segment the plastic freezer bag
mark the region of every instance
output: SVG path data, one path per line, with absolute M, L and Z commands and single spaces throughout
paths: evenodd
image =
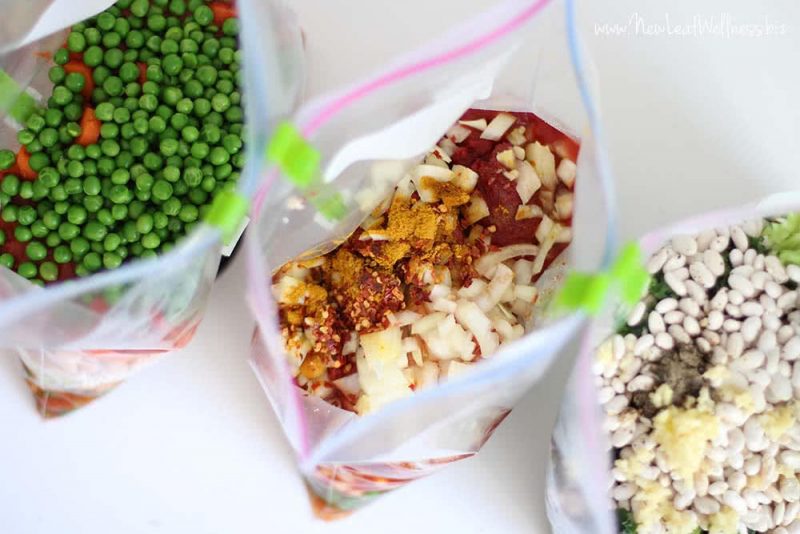
M 276 156 L 290 176 L 280 179 L 273 168 L 262 196 L 257 196 L 246 248 L 251 305 L 259 322 L 253 342 L 253 365 L 295 451 L 315 509 L 323 517 L 332 518 L 366 504 L 370 499 L 476 453 L 515 404 L 518 398 L 541 377 L 560 347 L 575 334 L 583 318 L 577 313 L 549 321 L 542 313 L 566 265 L 597 269 L 613 247 L 609 210 L 609 191 L 598 172 L 598 147 L 587 126 L 568 52 L 563 8 L 555 3 L 510 1 L 478 15 L 467 23 L 443 29 L 441 37 L 424 47 L 391 62 L 388 68 L 343 90 L 312 101 L 295 115 L 292 126 L 285 129 L 290 151 L 312 160 L 314 149 L 320 154 L 320 175 L 302 177 L 299 167 Z M 418 162 L 469 107 L 535 113 L 561 130 L 580 138 L 571 244 L 537 283 L 540 296 L 534 315 L 535 324 L 520 338 L 481 363 L 470 373 L 390 403 L 362 418 L 301 390 L 294 381 L 279 330 L 276 305 L 271 294 L 272 271 L 295 257 L 311 258 L 335 249 L 404 179 L 405 172 Z M 299 175 L 306 182 L 295 188 Z
M 609 423 L 600 403 L 602 380 L 598 375 L 602 348 L 610 344 L 612 335 L 625 325 L 632 312 L 631 306 L 612 301 L 601 314 L 593 320 L 567 388 L 552 440 L 551 457 L 547 473 L 547 507 L 549 519 L 555 532 L 607 533 L 636 532 L 634 516 L 624 515 L 615 518 L 616 505 L 611 498 L 611 490 L 615 480 L 611 472 L 613 458 Z M 776 193 L 761 201 L 738 208 L 701 215 L 649 233 L 639 240 L 642 250 L 650 265 L 656 265 L 650 259 L 676 236 L 704 235 L 707 242 L 713 237 L 709 231 L 720 237 L 732 225 L 740 225 L 748 231 L 751 241 L 764 235 L 759 225 L 748 222 L 785 216 L 800 211 L 800 193 Z M 677 527 L 667 525 L 668 512 L 664 512 L 656 521 L 665 523 L 639 532 L 668 532 Z M 746 531 L 749 527 L 763 533 L 757 517 L 745 527 L 737 523 L 742 516 L 736 514 L 732 531 Z M 799 260 L 797 241 L 800 231 L 795 227 L 792 263 Z M 715 514 L 710 514 L 705 522 L 691 527 L 707 531 Z M 724 238 L 728 247 L 737 248 L 733 238 Z M 730 513 L 725 504 L 719 506 L 720 513 Z M 650 500 L 658 506 L 657 496 L 650 496 Z M 767 528 L 780 528 L 779 523 Z M 649 322 L 646 315 L 641 324 Z
M 220 228 L 215 224 L 199 224 L 170 251 L 151 259 L 134 261 L 116 269 L 39 287 L 6 267 L 0 268 L 0 348 L 21 359 L 28 383 L 44 416 L 57 416 L 93 400 L 154 359 L 189 342 L 203 314 L 220 259 L 222 248 Z M 296 105 L 301 86 L 302 46 L 300 32 L 293 15 L 279 2 L 241 2 L 237 6 L 241 24 L 240 45 L 244 50 L 244 92 L 256 98 L 246 98 L 247 160 L 238 182 L 238 191 L 226 197 L 232 204 L 242 206 L 255 189 L 262 151 L 277 117 L 284 116 Z M 41 105 L 53 86 L 47 78 L 53 52 L 63 45 L 69 30 L 62 30 L 0 55 L 3 79 L 0 118 L 0 147 L 17 150 L 16 134 L 29 109 Z M 55 2 L 27 35 L 56 30 L 70 18 L 51 18 L 65 11 L 64 2 Z M 75 11 L 90 17 L 113 2 L 70 2 Z

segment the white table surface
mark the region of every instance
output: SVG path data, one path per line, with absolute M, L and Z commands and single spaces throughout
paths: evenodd
M 269 406 L 247 362 L 253 323 L 243 302 L 243 264 L 237 261 L 215 287 L 208 313 L 193 342 L 89 406 L 66 417 L 46 422 L 39 420 L 14 359 L 0 358 L 0 530 L 3 534 L 264 533 L 508 533 L 549 532 L 544 511 L 544 474 L 550 433 L 574 347 L 568 348 L 558 365 L 525 397 L 479 455 L 388 495 L 349 518 L 328 525 L 311 517 L 305 491 L 294 469 L 292 456 Z M 766 38 L 601 37 L 593 35 L 593 23 L 625 22 L 637 12 L 644 20 L 664 21 L 664 8 L 644 10 L 635 0 L 614 1 L 614 8 L 596 1 L 584 15 L 585 37 L 595 59 L 612 157 L 620 188 L 622 233 L 629 236 L 702 209 L 746 202 L 764 193 L 798 185 L 800 122 L 796 96 L 798 74 L 791 71 L 800 33 L 800 9 L 789 0 L 773 3 L 769 9 L 746 2 L 707 2 L 669 8 L 672 22 L 694 16 L 714 17 L 725 11 L 743 22 L 762 22 L 765 15 L 788 26 L 788 35 Z M 307 35 L 310 59 L 320 66 L 331 59 L 318 33 L 341 27 L 310 0 L 296 0 Z M 322 89 L 325 77 L 312 84 L 312 92 Z M 357 19 L 353 13 L 338 20 Z

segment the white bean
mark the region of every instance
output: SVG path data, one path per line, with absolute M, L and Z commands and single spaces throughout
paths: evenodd
M 770 280 L 765 283 L 764 289 L 767 294 L 773 299 L 779 298 L 781 294 L 783 294 L 784 290 L 783 286 L 775 282 Z
M 680 280 L 685 282 L 689 280 L 690 276 L 689 270 L 687 267 L 683 267 L 670 272 Z
M 740 266 L 736 267 L 731 270 L 730 274 L 734 274 L 743 276 L 747 278 L 750 278 L 754 272 L 754 269 L 752 265 L 747 264 Z
M 733 267 L 741 266 L 744 262 L 743 257 L 743 252 L 738 249 L 733 249 L 729 254 L 729 259 Z
M 723 287 L 718 291 L 711 300 L 710 303 L 711 308 L 715 310 L 722 311 L 728 303 L 728 289 Z
M 749 509 L 753 510 L 758 508 L 762 498 L 761 496 L 761 492 L 748 487 L 743 490 L 742 495 L 746 502 Z
M 770 276 L 765 272 L 761 270 L 754 272 L 750 278 L 754 288 L 758 291 L 764 290 L 767 282 L 770 281 Z
M 789 478 L 783 477 L 780 486 L 780 491 L 783 498 L 789 502 L 797 502 L 800 498 L 800 482 L 798 482 L 797 478 Z
M 654 378 L 650 376 L 646 375 L 639 375 L 635 377 L 628 383 L 627 388 L 629 392 L 645 391 L 649 390 L 653 387 L 654 383 Z
M 779 350 L 776 348 L 766 352 L 766 371 L 771 374 L 779 373 L 780 356 L 781 354 Z M 788 366 L 788 362 L 786 362 Z
M 712 498 L 707 496 L 704 496 L 695 498 L 694 503 L 694 508 L 699 512 L 705 515 L 710 515 L 714 514 L 718 512 L 720 508 L 719 502 Z
M 707 300 L 707 294 L 705 289 L 699 284 L 692 280 L 687 280 L 684 282 L 687 292 L 688 296 L 700 305 L 704 304 Z
M 706 338 L 702 337 L 696 340 L 696 343 L 699 350 L 704 353 L 707 354 L 711 351 L 711 344 Z
M 662 248 L 648 260 L 647 265 L 647 269 L 650 274 L 655 274 L 661 270 L 664 266 L 668 258 L 668 251 L 664 248 Z
M 724 274 L 725 268 L 725 263 L 721 254 L 717 251 L 708 248 L 703 254 L 703 261 L 708 270 L 715 276 L 720 276 Z
M 765 360 L 765 354 L 759 350 L 756 349 L 752 349 L 745 352 L 737 361 L 737 367 L 741 367 L 742 369 L 749 370 L 755 369 L 761 366 Z
M 738 226 L 733 226 L 731 229 L 731 238 L 736 248 L 744 252 L 749 248 L 749 241 L 744 231 Z
M 781 501 L 776 503 L 776 504 L 773 508 L 772 523 L 774 527 L 782 523 L 786 507 L 786 502 Z M 784 529 L 779 529 L 775 531 L 776 533 L 780 530 L 786 530 Z
M 740 307 L 741 313 L 745 316 L 749 317 L 762 315 L 764 312 L 762 305 L 757 302 L 752 301 L 748 301 L 743 303 Z
M 729 334 L 726 345 L 726 349 L 729 355 L 734 359 L 739 358 L 742 354 L 745 346 L 744 339 L 741 333 L 737 332 Z
M 741 333 L 745 342 L 749 344 L 756 340 L 762 328 L 762 320 L 758 317 L 748 317 L 741 325 Z
M 795 308 L 797 301 L 798 292 L 793 290 L 785 293 L 778 298 L 776 302 L 777 306 L 782 310 L 787 311 L 791 308 Z
M 713 287 L 716 281 L 716 278 L 704 263 L 700 261 L 696 261 L 691 264 L 689 268 L 689 274 L 693 280 L 707 289 Z
M 666 261 L 663 268 L 663 272 L 666 273 L 682 268 L 686 262 L 686 257 L 681 254 L 675 254 Z
M 679 303 L 679 309 L 684 313 L 695 318 L 699 316 L 701 312 L 699 304 L 694 300 L 690 298 L 682 298 Z
M 779 461 L 783 464 L 787 466 L 791 469 L 796 471 L 800 469 L 800 452 L 787 450 L 783 450 L 779 455 Z
M 640 323 L 643 317 L 646 310 L 646 306 L 644 302 L 638 302 L 634 307 L 629 316 L 627 322 L 628 326 L 634 326 Z
M 754 268 L 755 269 L 761 271 L 765 269 L 765 259 L 764 255 L 760 254 L 757 254 L 754 259 L 752 264 Z
M 800 266 L 794 264 L 790 264 L 786 266 L 787 276 L 796 283 L 800 283 Z
M 800 389 L 800 362 L 794 361 L 792 373 L 791 380 L 793 388 Z
M 687 291 L 686 286 L 682 280 L 675 276 L 673 272 L 669 272 L 664 275 L 664 280 L 673 292 L 682 297 L 686 295 Z
M 767 400 L 775 403 L 788 401 L 792 396 L 792 386 L 789 379 L 779 374 L 774 374 L 767 390 Z
M 654 336 L 651 334 L 646 334 L 638 339 L 634 347 L 634 355 L 641 357 L 645 351 L 654 345 Z
M 741 515 L 747 512 L 748 507 L 746 502 L 737 492 L 732 490 L 727 490 L 723 496 L 723 503 L 731 508 Z
M 736 306 L 741 305 L 744 301 L 744 297 L 740 291 L 734 289 L 729 291 L 728 292 L 728 301 Z
M 671 350 L 674 346 L 674 341 L 672 337 L 668 333 L 664 332 L 659 332 L 655 337 L 655 344 L 660 348 L 666 350 Z
M 691 235 L 678 235 L 673 238 L 671 242 L 673 249 L 680 254 L 687 256 L 692 256 L 697 253 L 698 249 L 696 240 Z
M 662 317 L 657 311 L 654 310 L 649 313 L 648 319 L 648 328 L 650 332 L 654 335 L 665 331 L 665 326 L 664 321 Z
M 748 250 L 744 252 L 744 263 L 748 265 L 752 265 L 755 259 L 758 254 L 757 253 L 754 249 L 748 249 Z
M 789 280 L 788 274 L 781 261 L 775 256 L 770 255 L 770 256 L 765 257 L 765 267 L 767 272 L 779 283 L 784 283 Z
M 617 415 L 628 406 L 628 398 L 623 395 L 618 395 L 615 397 L 605 405 L 605 409 L 606 413 L 613 415 Z
M 762 320 L 763 326 L 771 330 L 776 331 L 782 326 L 781 320 L 777 314 L 772 312 L 767 312 L 762 316 Z
M 612 494 L 615 500 L 619 501 L 626 500 L 630 499 L 635 493 L 637 488 L 635 484 L 628 482 L 616 485 L 613 490 Z
M 623 447 L 629 444 L 633 438 L 633 428 L 620 428 L 612 434 L 611 441 L 612 446 L 619 448 Z
M 731 317 L 738 318 L 742 318 L 742 313 L 740 307 L 733 304 L 729 303 L 725 308 L 724 312 Z
M 723 314 L 718 310 L 712 310 L 709 314 L 707 318 L 708 323 L 707 326 L 710 330 L 716 331 L 722 328 L 725 319 Z
M 755 289 L 749 279 L 741 275 L 731 274 L 728 278 L 728 284 L 731 288 L 735 289 L 741 293 L 743 297 L 748 298 L 752 297 L 755 293 Z
M 790 503 L 786 506 L 786 510 L 784 514 L 784 518 L 782 524 L 787 525 L 791 523 L 796 519 L 798 514 L 800 511 L 800 502 L 793 502 L 795 503 Z
M 678 343 L 687 344 L 691 343 L 692 338 L 680 324 L 674 324 L 669 326 L 667 331 L 670 336 Z
M 777 347 L 777 338 L 775 332 L 770 330 L 765 330 L 760 333 L 757 345 L 758 349 L 766 353 L 766 352 L 771 350 Z
M 722 327 L 725 332 L 735 332 L 740 330 L 742 325 L 740 321 L 733 319 L 725 319 L 723 323 Z
M 665 314 L 678 308 L 678 301 L 674 298 L 669 297 L 663 299 L 657 303 L 654 309 L 656 311 L 660 314 Z
M 720 253 L 724 251 L 728 248 L 729 241 L 729 237 L 726 235 L 721 235 L 716 238 L 709 244 L 709 248 L 715 250 Z
M 681 323 L 685 315 L 682 311 L 678 310 L 674 310 L 669 312 L 668 312 L 663 316 L 664 322 L 668 325 L 672 325 L 676 324 Z
M 698 321 L 694 317 L 690 316 L 686 316 L 683 323 L 683 327 L 687 334 L 691 336 L 695 336 L 699 335 L 701 330 Z
M 782 325 L 776 332 L 777 340 L 779 344 L 784 344 L 788 342 L 792 337 L 795 333 L 793 328 L 789 325 Z

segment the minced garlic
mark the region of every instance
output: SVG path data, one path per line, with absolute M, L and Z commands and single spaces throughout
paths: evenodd
M 790 403 L 773 409 L 766 412 L 759 416 L 759 421 L 765 432 L 770 439 L 774 441 L 779 439 L 782 435 L 792 427 L 796 420 L 795 414 L 796 408 L 795 403 Z
M 651 401 L 655 407 L 660 408 L 668 406 L 673 402 L 673 389 L 668 384 L 664 383 L 659 386 L 650 396 Z
M 708 531 L 709 534 L 735 534 L 739 531 L 738 529 L 739 517 L 736 511 L 727 506 L 723 506 L 720 511 L 710 516 L 710 519 Z
M 699 468 L 705 456 L 710 441 L 716 437 L 719 431 L 719 421 L 717 417 L 701 408 L 684 409 L 671 406 L 661 411 L 655 418 L 653 437 L 664 452 L 671 469 L 681 476 L 687 484 L 693 484 L 693 475 Z

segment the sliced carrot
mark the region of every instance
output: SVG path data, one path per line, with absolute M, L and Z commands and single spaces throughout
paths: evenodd
M 147 65 L 143 62 L 138 62 L 137 64 L 139 71 L 139 78 L 138 80 L 140 84 L 144 84 L 147 80 L 147 76 L 146 73 L 147 69 Z
M 236 17 L 237 15 L 236 7 L 232 4 L 226 2 L 216 1 L 208 4 L 212 10 L 214 15 L 214 24 L 219 27 L 221 27 L 223 22 L 229 18 Z
M 98 141 L 100 134 L 101 121 L 96 118 L 93 108 L 89 107 L 85 107 L 82 115 L 80 124 L 81 128 L 81 134 L 76 139 L 76 143 L 83 146 L 87 146 L 95 143 Z
M 75 60 L 67 62 L 63 67 L 66 73 L 77 73 L 82 74 L 85 80 L 85 84 L 81 94 L 86 98 L 90 98 L 95 85 L 92 74 L 92 69 L 80 61 L 73 61 Z
M 22 146 L 17 153 L 16 162 L 20 177 L 26 180 L 34 180 L 37 176 L 37 174 L 29 165 L 30 154 L 28 153 L 26 148 Z

